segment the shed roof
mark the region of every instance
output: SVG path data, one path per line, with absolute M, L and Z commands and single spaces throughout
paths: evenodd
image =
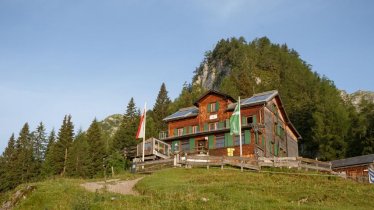
M 374 154 L 370 154 L 368 155 L 359 156 L 343 159 L 342 159 L 331 161 L 332 165 L 332 168 L 338 168 L 351 166 L 367 164 L 373 163 L 374 159 Z
M 199 112 L 198 108 L 194 106 L 190 107 L 184 108 L 182 108 L 178 110 L 178 111 L 171 115 L 170 115 L 163 119 L 165 121 L 176 120 L 191 117 L 197 116 Z

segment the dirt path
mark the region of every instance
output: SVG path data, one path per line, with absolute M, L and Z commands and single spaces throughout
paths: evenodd
M 137 182 L 141 180 L 143 177 L 133 180 L 121 181 L 117 179 L 113 180 L 107 180 L 106 185 L 106 190 L 111 192 L 123 194 L 128 195 L 138 195 L 138 191 L 137 193 L 133 188 Z M 82 186 L 89 191 L 94 192 L 104 189 L 105 183 L 105 182 L 101 181 L 102 182 L 90 182 L 82 184 L 80 185 Z

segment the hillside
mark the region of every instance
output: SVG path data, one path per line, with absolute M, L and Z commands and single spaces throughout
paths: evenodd
M 340 209 L 369 209 L 372 204 L 374 193 L 373 186 L 360 184 L 335 177 L 317 176 L 308 172 L 298 172 L 294 174 L 278 174 L 285 172 L 293 172 L 288 170 L 259 173 L 249 172 L 241 172 L 237 170 L 203 169 L 166 169 L 145 177 L 134 187 L 140 192 L 140 196 L 124 195 L 106 192 L 100 193 L 89 192 L 79 185 L 90 180 L 68 179 L 58 178 L 36 183 L 36 189 L 18 205 L 16 209 L 143 209 Z M 129 175 L 122 175 L 121 179 L 136 178 Z
M 120 114 L 114 114 L 107 117 L 103 120 L 99 122 L 102 130 L 104 134 L 110 137 L 112 137 L 115 133 L 119 127 L 121 123 L 123 116 Z
M 351 103 L 357 110 L 362 100 L 370 101 L 368 102 L 374 103 L 374 92 L 372 91 L 367 91 L 359 90 L 350 94 L 349 95 L 346 91 L 342 90 L 341 93 L 342 98 L 346 101 L 352 102 Z

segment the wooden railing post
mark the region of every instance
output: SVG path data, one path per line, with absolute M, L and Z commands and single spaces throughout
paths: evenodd
M 240 163 L 241 167 L 241 172 L 243 172 L 243 157 L 240 157 L 240 161 L 241 165 Z
M 207 168 L 209 171 L 209 156 L 207 156 Z
M 221 159 L 221 170 L 223 170 L 224 166 L 224 156 L 222 156 Z

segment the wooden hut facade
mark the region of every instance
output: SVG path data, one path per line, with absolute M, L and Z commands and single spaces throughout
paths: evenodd
M 210 90 L 199 98 L 192 107 L 183 108 L 163 120 L 168 123 L 168 131 L 161 132 L 159 138 L 163 141 L 171 145 L 172 152 L 177 151 L 188 153 L 207 153 L 218 156 L 239 156 L 239 135 L 230 135 L 230 127 L 229 120 L 237 103 L 235 99 L 230 96 L 214 90 Z M 290 121 L 285 111 L 280 97 L 277 90 L 254 94 L 252 97 L 243 99 L 240 101 L 242 124 L 242 145 L 244 157 L 273 157 L 298 156 L 298 141 L 301 137 Z
M 360 182 L 369 182 L 368 175 L 368 170 L 370 166 L 374 169 L 374 154 L 368 154 L 370 155 L 366 155 L 353 157 L 331 161 L 332 165 L 332 170 L 336 172 L 343 173 L 349 178 Z

